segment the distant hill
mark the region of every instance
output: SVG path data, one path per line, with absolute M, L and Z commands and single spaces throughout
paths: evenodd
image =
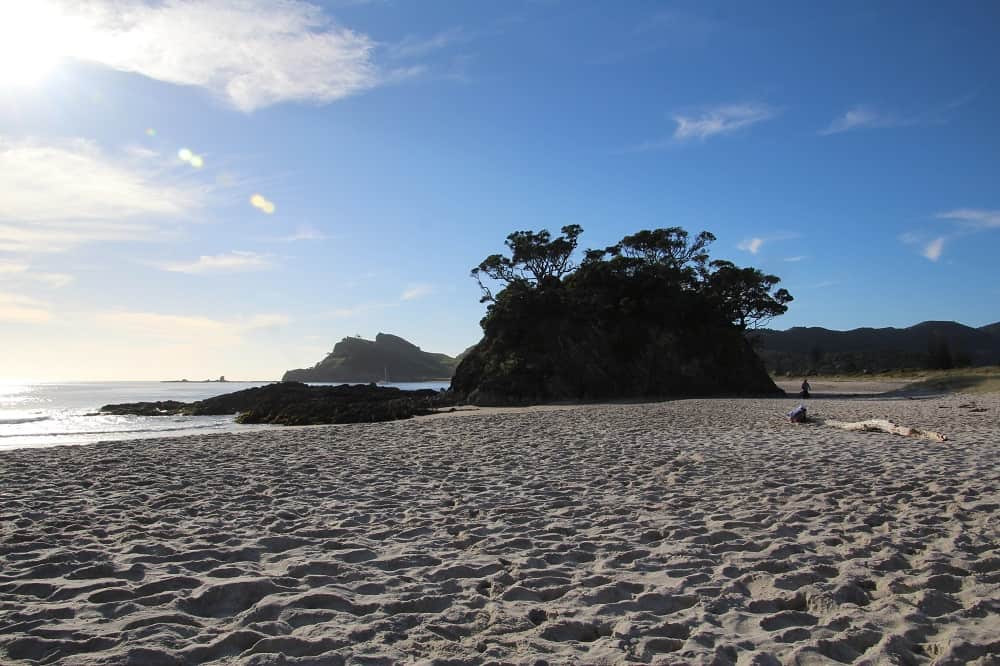
M 815 327 L 796 327 L 783 331 L 765 329 L 757 332 L 757 350 L 769 371 L 779 374 L 804 374 L 811 371 L 826 373 L 877 372 L 894 369 L 948 367 L 967 365 L 978 366 L 1000 364 L 1000 322 L 975 329 L 952 321 L 926 321 L 907 328 L 861 328 L 845 331 L 838 331 Z
M 995 337 L 1000 338 L 1000 322 L 996 322 L 979 328 L 978 330 L 985 332 Z
M 402 338 L 394 335 L 379 333 L 373 341 L 360 338 L 347 337 L 339 342 L 328 356 L 311 368 L 288 370 L 281 381 L 320 382 L 373 382 L 382 381 L 387 377 L 390 382 L 410 382 L 448 380 L 453 374 L 457 360 L 444 354 L 428 353 Z

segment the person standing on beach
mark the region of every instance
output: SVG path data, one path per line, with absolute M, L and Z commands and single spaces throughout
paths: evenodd
M 801 392 L 800 394 L 802 398 L 807 399 L 810 397 L 810 393 L 811 387 L 806 378 L 805 377 L 801 385 Z

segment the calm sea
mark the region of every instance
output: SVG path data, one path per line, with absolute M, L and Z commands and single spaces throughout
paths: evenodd
M 86 444 L 101 441 L 179 436 L 218 432 L 231 432 L 266 429 L 273 426 L 236 424 L 234 416 L 209 416 L 199 417 L 177 416 L 152 417 L 103 415 L 95 413 L 101 406 L 116 403 L 169 400 L 194 401 L 268 383 L 232 382 L 221 383 L 111 382 L 74 382 L 70 383 L 44 383 L 0 384 L 0 450 L 28 447 Z M 404 389 L 447 388 L 448 382 L 388 384 Z

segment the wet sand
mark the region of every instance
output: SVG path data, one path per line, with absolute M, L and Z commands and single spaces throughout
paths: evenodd
M 788 422 L 783 417 L 799 400 L 707 400 L 471 412 L 392 423 L 325 427 L 13 451 L 0 455 L 0 664 L 125 664 L 669 664 L 1000 663 L 1000 395 L 916 398 L 815 399 L 806 404 L 815 415 L 848 421 L 879 418 L 948 434 L 944 444 Z

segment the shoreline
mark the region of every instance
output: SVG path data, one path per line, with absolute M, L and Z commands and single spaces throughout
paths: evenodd
M 721 661 L 764 664 L 800 660 L 901 660 L 905 663 L 995 658 L 1000 588 L 1000 395 L 918 399 L 818 399 L 808 406 L 822 416 L 851 420 L 876 416 L 947 433 L 951 441 L 936 444 L 895 436 L 788 423 L 783 414 L 796 399 L 695 399 L 652 403 L 490 408 L 385 423 L 323 426 L 0 452 L 5 536 L 0 553 L 0 662 L 26 665 L 48 654 L 65 664 L 184 663 L 295 664 L 446 660 L 450 663 L 680 663 Z

